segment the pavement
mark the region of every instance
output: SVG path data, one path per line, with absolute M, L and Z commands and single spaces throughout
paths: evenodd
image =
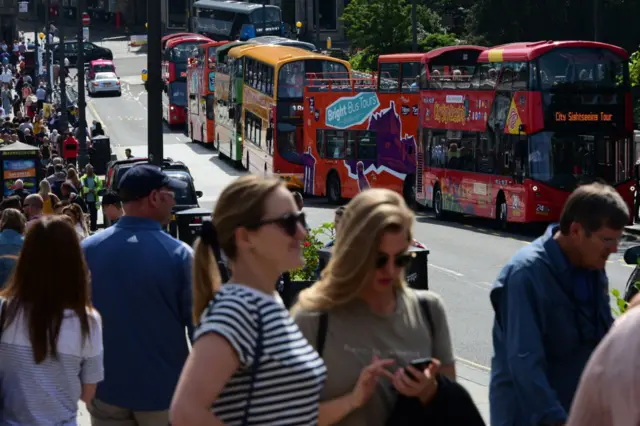
M 454 349 L 456 354 L 459 380 L 469 391 L 489 425 L 488 389 L 490 360 L 492 355 L 491 336 L 493 313 L 489 300 L 491 285 L 501 269 L 518 250 L 529 244 L 543 232 L 543 228 L 515 228 L 509 233 L 497 231 L 487 220 L 465 217 L 443 221 L 436 220 L 431 211 L 417 213 L 414 225 L 414 237 L 429 247 L 429 287 L 442 297 L 446 305 Z M 131 57 L 128 53 L 115 58 L 116 67 L 123 83 L 123 95 L 119 98 L 88 98 L 88 115 L 102 122 L 111 141 L 113 151 L 122 158 L 125 148 L 130 148 L 135 156 L 147 155 L 147 95 L 140 79 L 140 70 L 146 66 L 146 56 Z M 246 172 L 237 170 L 219 159 L 213 151 L 201 145 L 191 143 L 181 130 L 172 130 L 165 127 L 163 136 L 165 156 L 185 162 L 194 176 L 197 189 L 203 191 L 202 207 L 211 208 L 222 188 Z M 626 265 L 621 257 L 624 250 L 637 241 L 636 237 L 626 233 L 618 253 L 611 256 L 606 268 L 611 286 L 622 291 L 633 266 Z M 333 220 L 334 208 L 323 199 L 305 199 L 305 208 L 310 226 L 315 227 Z
M 636 235 L 640 236 L 640 224 L 636 223 L 632 224 L 634 225 L 630 225 L 625 227 L 625 231 L 630 234 Z

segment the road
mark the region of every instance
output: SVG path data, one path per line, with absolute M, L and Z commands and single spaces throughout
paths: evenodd
M 439 221 L 429 211 L 417 213 L 414 229 L 415 238 L 427 245 L 430 251 L 429 262 L 429 278 L 431 289 L 442 296 L 446 304 L 454 347 L 462 377 L 469 380 L 469 386 L 478 386 L 477 392 L 484 393 L 484 400 L 480 404 L 486 404 L 486 390 L 491 354 L 491 331 L 493 315 L 489 300 L 489 293 L 492 283 L 505 263 L 519 250 L 539 235 L 541 229 L 523 228 L 511 233 L 503 233 L 492 229 L 488 221 L 470 218 L 456 218 L 446 222 Z M 124 92 L 121 98 L 91 98 L 89 111 L 105 124 L 117 152 L 121 157 L 125 147 L 130 147 L 136 155 L 146 155 L 147 131 L 146 103 L 147 97 L 139 75 L 146 62 L 146 57 L 125 58 L 115 60 L 118 73 L 122 78 Z M 202 207 L 210 207 L 223 187 L 244 172 L 237 171 L 218 159 L 214 152 L 199 145 L 191 144 L 183 134 L 164 128 L 165 155 L 184 162 L 191 168 L 198 189 L 204 192 Z M 626 235 L 618 254 L 614 255 L 607 265 L 607 271 L 613 288 L 622 289 L 632 269 L 622 263 L 622 252 L 635 238 Z M 333 208 L 322 199 L 307 200 L 306 209 L 311 227 L 333 220 Z M 487 407 L 481 407 L 486 417 Z

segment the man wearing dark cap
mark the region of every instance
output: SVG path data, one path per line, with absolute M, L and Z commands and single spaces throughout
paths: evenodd
M 124 213 L 121 200 L 117 192 L 110 190 L 103 195 L 102 202 L 102 209 L 104 214 L 110 225 L 114 225 L 122 217 Z
M 193 326 L 191 319 L 191 273 L 193 254 L 192 249 L 163 231 L 162 225 L 169 223 L 175 202 L 175 190 L 184 189 L 186 183 L 169 177 L 156 166 L 142 164 L 133 167 L 124 174 L 119 187 L 119 195 L 123 204 L 124 214 L 115 225 L 84 240 L 82 245 L 92 278 L 92 300 L 102 317 L 105 352 L 104 367 L 109 372 L 104 381 L 98 384 L 96 396 L 88 406 L 93 426 L 130 424 L 133 418 L 139 426 L 168 424 L 168 409 L 183 366 L 189 353 L 185 327 L 192 336 Z

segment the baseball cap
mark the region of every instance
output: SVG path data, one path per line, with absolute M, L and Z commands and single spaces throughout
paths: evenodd
M 175 190 L 185 189 L 187 186 L 187 182 L 171 178 L 158 167 L 150 164 L 140 164 L 132 167 L 124 174 L 119 185 L 119 194 L 123 202 L 137 200 L 148 196 L 152 191 L 157 190 L 163 187 L 168 187 Z

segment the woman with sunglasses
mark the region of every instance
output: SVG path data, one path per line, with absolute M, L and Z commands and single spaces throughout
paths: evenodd
M 337 424 L 343 426 L 381 426 L 386 424 L 399 395 L 417 399 L 423 404 L 428 404 L 437 392 L 438 387 L 435 378 L 437 372 L 455 378 L 454 359 L 445 310 L 440 298 L 431 292 L 410 290 L 405 283 L 404 270 L 412 258 L 409 251 L 412 240 L 412 226 L 414 217 L 399 194 L 389 190 L 371 189 L 357 195 L 344 210 L 332 256 L 319 281 L 300 293 L 298 302 L 293 309 L 295 319 L 303 334 L 320 353 L 326 364 L 328 376 L 321 398 L 319 425 Z M 410 365 L 413 361 L 432 357 L 432 363 L 426 368 L 415 368 Z M 432 325 L 424 312 L 421 303 L 428 303 Z
M 326 373 L 323 361 L 302 335 L 283 305 L 275 296 L 276 279 L 285 271 L 298 268 L 303 264 L 301 245 L 306 236 L 305 214 L 299 212 L 292 195 L 280 181 L 263 179 L 255 176 L 245 176 L 236 180 L 223 191 L 216 205 L 212 222 L 204 222 L 201 237 L 195 245 L 193 280 L 193 319 L 197 324 L 192 351 L 184 367 L 171 405 L 170 418 L 173 426 L 193 426 L 219 424 L 265 425 L 313 425 L 317 423 L 319 399 Z M 231 273 L 230 280 L 222 285 L 216 254 L 221 251 L 227 257 Z

